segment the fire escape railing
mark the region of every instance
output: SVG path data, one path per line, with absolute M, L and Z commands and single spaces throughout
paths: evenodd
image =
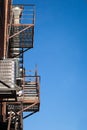
M 5 128 L 7 127 L 7 130 L 13 130 L 23 129 L 22 124 L 22 119 L 24 119 L 30 116 L 39 111 L 40 103 L 40 77 L 37 73 L 37 69 L 33 75 L 30 75 L 26 74 L 26 70 L 24 66 L 24 52 L 28 51 L 29 49 L 33 48 L 34 40 L 34 34 L 35 14 L 35 6 L 33 5 L 23 5 L 19 4 L 17 5 L 9 5 L 9 10 L 7 18 L 7 30 L 5 30 L 6 34 L 7 34 L 5 50 L 6 50 L 4 60 L 3 57 L 0 61 L 0 108 L 2 108 L 2 104 L 4 106 L 4 110 L 2 112 L 2 119 L 0 122 L 3 125 L 1 126 L 6 125 Z M 28 112 L 28 114 L 27 115 L 23 117 L 23 112 Z M 0 14 L 0 19 L 2 19 L 1 16 Z M 10 0 L 8 1 L 11 2 Z

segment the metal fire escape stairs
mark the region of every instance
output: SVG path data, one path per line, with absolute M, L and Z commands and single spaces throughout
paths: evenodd
M 6 102 L 6 106 L 7 116 L 5 122 L 6 122 L 5 125 L 7 125 L 7 130 L 23 130 L 23 126 L 22 125 L 23 119 L 24 119 L 39 111 L 40 101 L 40 77 L 37 72 L 37 69 L 36 69 L 34 74 L 33 75 L 27 74 L 26 76 L 26 70 L 23 64 L 23 58 L 24 52 L 25 52 L 30 49 L 33 48 L 34 36 L 34 31 L 35 13 L 35 6 L 33 5 L 13 5 L 10 14 L 10 22 L 8 26 L 8 40 L 7 55 L 7 59 L 5 60 L 1 60 L 0 67 L 1 67 L 0 70 L 5 69 L 5 76 L 7 72 L 7 77 L 10 72 L 12 67 L 12 76 L 14 75 L 16 76 L 12 78 L 15 80 L 11 85 L 14 85 L 15 82 L 16 94 L 15 92 L 16 98 L 16 100 L 14 100 L 14 95 L 12 96 L 13 93 L 7 95 L 7 98 L 6 95 L 5 93 L 3 97 L 3 102 Z M 8 67 L 9 72 L 8 72 L 5 67 L 3 69 L 3 65 L 9 66 Z M 29 113 L 25 116 L 23 116 L 23 112 L 27 112 Z M 6 84 L 5 83 L 1 81 L 3 85 L 6 85 L 8 86 L 5 87 L 9 87 L 6 82 Z M 13 62 L 12 63 L 12 64 L 9 63 Z M 14 71 L 13 69 L 14 67 Z M 1 70 L 0 72 L 1 74 Z M 5 78 L 7 78 L 6 76 Z M 10 80 L 12 80 L 11 78 Z M 1 92 L 0 94 L 1 96 Z M 3 63 L 4 62 L 6 63 Z M 2 75 L 3 77 L 3 74 Z M 6 81 L 7 83 L 7 80 Z

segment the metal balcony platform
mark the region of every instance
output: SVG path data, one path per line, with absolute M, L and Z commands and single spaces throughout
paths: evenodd
M 40 103 L 38 102 L 36 104 L 34 102 L 33 103 L 29 103 L 29 102 L 14 102 L 14 103 L 13 102 L 7 103 L 7 109 L 8 111 L 11 111 L 11 110 L 14 111 L 15 110 L 16 112 L 18 112 L 24 109 L 24 111 L 23 112 L 34 112 L 34 111 L 39 111 L 39 106 L 40 106 Z M 34 105 L 35 104 L 35 105 Z
M 26 82 L 22 85 L 23 90 L 22 88 L 21 92 L 20 90 L 18 94 L 19 94 L 17 97 L 17 102 L 13 102 L 15 103 L 11 102 L 7 103 L 7 107 L 8 111 L 13 110 L 17 111 L 17 112 L 21 110 L 23 110 L 25 112 L 32 112 L 39 111 L 40 102 L 39 91 L 39 79 L 40 77 L 36 75 L 37 76 L 27 76 L 24 78 L 28 81 L 24 81 Z M 31 80 L 29 81 L 27 80 Z
M 14 38 L 10 38 L 10 44 L 9 42 L 10 48 L 32 48 L 33 46 L 33 42 L 34 28 L 33 26 L 29 27 L 29 25 L 24 25 L 20 24 L 19 26 L 13 25 L 11 27 L 11 35 L 13 35 L 13 37 Z M 18 34 L 16 35 L 13 34 Z
M 19 5 L 14 5 L 13 4 L 12 9 L 16 9 L 17 8 L 21 10 L 21 14 L 19 18 L 15 17 L 15 21 L 14 18 L 14 12 L 12 13 L 11 11 L 11 16 L 10 21 L 11 21 L 9 25 L 8 25 L 9 43 L 9 47 L 12 48 L 32 48 L 33 46 L 34 29 L 35 15 L 35 6 L 33 5 L 26 5 L 22 4 L 24 5 L 17 4 Z

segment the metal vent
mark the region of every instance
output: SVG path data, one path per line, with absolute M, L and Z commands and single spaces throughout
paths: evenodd
M 10 88 L 15 88 L 15 85 L 14 84 L 15 84 L 15 76 L 16 74 L 15 73 L 17 73 L 15 72 L 15 61 L 13 61 L 12 59 L 4 59 L 4 60 L 0 60 L 0 81 L 3 82 L 3 83 L 0 83 L 0 89 L 6 89 L 9 88 L 5 86 L 5 84 L 8 85 Z M 3 84 L 4 83 L 4 84 Z

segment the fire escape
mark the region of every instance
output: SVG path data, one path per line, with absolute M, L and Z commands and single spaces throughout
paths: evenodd
M 39 111 L 40 103 L 40 76 L 39 76 L 36 68 L 32 74 L 32 71 L 26 70 L 25 66 L 24 65 L 24 53 L 32 48 L 33 48 L 34 38 L 34 33 L 35 13 L 35 5 L 22 5 L 24 4 L 12 5 L 12 0 L 0 0 L 0 130 L 23 130 L 23 119 L 24 119 Z M 22 116 L 25 111 L 27 114 L 26 116 Z

